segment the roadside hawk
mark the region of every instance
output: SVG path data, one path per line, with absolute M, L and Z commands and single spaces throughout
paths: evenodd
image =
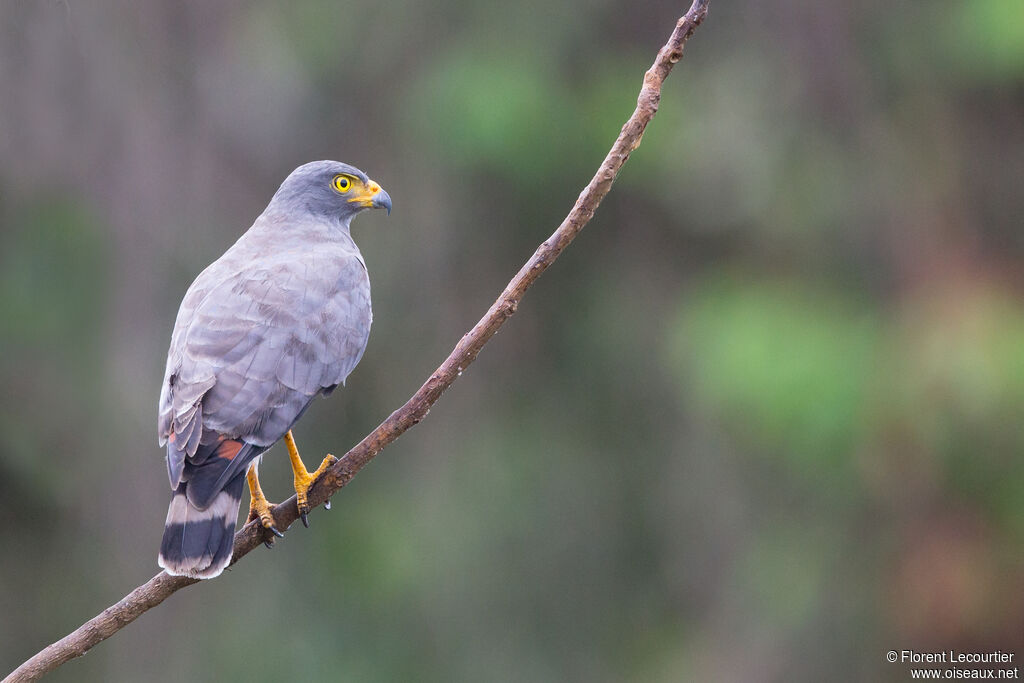
M 259 518 L 266 529 L 280 536 L 259 485 L 257 465 L 261 455 L 283 437 L 287 445 L 303 522 L 309 510 L 306 495 L 314 479 L 335 460 L 331 455 L 311 474 L 302 463 L 290 431 L 316 396 L 330 394 L 352 371 L 365 351 L 371 323 L 370 285 L 365 263 L 349 231 L 353 217 L 367 208 L 391 208 L 391 196 L 359 169 L 336 161 L 317 161 L 300 166 L 288 176 L 254 224 L 192 283 L 182 301 L 173 330 L 159 403 L 158 435 L 165 450 L 172 495 L 157 563 L 169 573 L 207 579 L 219 575 L 231 560 L 234 531 L 243 488 L 247 480 L 251 492 L 250 519 Z

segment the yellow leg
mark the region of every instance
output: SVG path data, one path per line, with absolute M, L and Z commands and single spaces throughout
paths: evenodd
M 271 511 L 274 506 L 269 502 L 262 491 L 258 478 L 257 464 L 253 463 L 248 469 L 247 477 L 251 498 L 248 516 L 249 521 L 259 519 L 263 527 L 267 529 L 279 538 L 284 536 L 277 528 Z M 270 547 L 269 539 L 265 544 Z
M 304 525 L 308 527 L 307 515 L 310 510 L 307 498 L 309 489 L 318 477 L 327 469 L 336 462 L 337 458 L 330 454 L 326 456 L 317 470 L 311 473 L 307 470 L 298 452 L 292 432 L 289 430 L 285 435 L 284 440 L 288 451 L 294 478 L 294 486 L 297 498 L 297 506 Z

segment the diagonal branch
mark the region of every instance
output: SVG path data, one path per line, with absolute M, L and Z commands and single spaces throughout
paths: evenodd
M 684 44 L 706 17 L 708 0 L 693 0 L 692 6 L 678 22 L 668 41 L 660 50 L 652 66 L 645 74 L 636 108 L 593 178 L 581 193 L 572 209 L 554 233 L 542 243 L 476 325 L 461 339 L 448 357 L 413 396 L 319 478 L 309 492 L 310 507 L 321 505 L 346 484 L 380 451 L 425 417 L 429 409 L 475 359 L 482 348 L 515 311 L 524 293 L 553 262 L 589 221 L 633 150 L 640 144 L 645 129 L 657 111 L 663 81 L 681 57 Z M 67 636 L 43 649 L 6 677 L 2 683 L 10 683 L 35 680 L 72 659 L 78 657 L 181 589 L 196 583 L 196 579 L 174 576 L 161 572 Z M 235 536 L 232 565 L 264 541 L 264 530 L 256 520 L 245 525 Z M 286 529 L 298 518 L 296 498 L 292 497 L 272 510 L 277 528 Z

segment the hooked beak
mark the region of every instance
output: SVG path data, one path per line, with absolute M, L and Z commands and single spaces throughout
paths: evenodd
M 348 202 L 355 202 L 364 208 L 385 208 L 389 215 L 392 207 L 392 201 L 388 193 L 384 190 L 375 181 L 371 180 L 365 184 L 363 190 L 348 200 Z
M 372 208 L 383 208 L 387 210 L 389 216 L 392 208 L 392 201 L 388 193 L 380 187 L 372 200 Z

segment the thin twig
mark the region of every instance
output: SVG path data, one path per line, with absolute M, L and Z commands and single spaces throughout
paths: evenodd
M 596 173 L 558 229 L 541 244 L 478 323 L 461 339 L 448 357 L 412 397 L 320 477 L 311 489 L 308 498 L 311 507 L 321 505 L 353 478 L 357 472 L 385 447 L 426 416 L 429 409 L 475 359 L 482 348 L 515 311 L 524 293 L 553 262 L 589 221 L 632 151 L 640 144 L 645 129 L 657 111 L 663 81 L 681 57 L 684 44 L 706 16 L 708 0 L 693 0 L 692 6 L 678 22 L 672 34 L 645 75 L 636 108 Z M 8 675 L 2 683 L 31 681 L 81 655 L 181 589 L 196 583 L 196 579 L 172 576 L 161 572 L 67 636 L 45 648 Z M 256 520 L 245 525 L 235 536 L 232 565 L 264 541 L 264 530 Z M 272 510 L 277 528 L 286 530 L 298 517 L 296 498 L 292 497 Z

